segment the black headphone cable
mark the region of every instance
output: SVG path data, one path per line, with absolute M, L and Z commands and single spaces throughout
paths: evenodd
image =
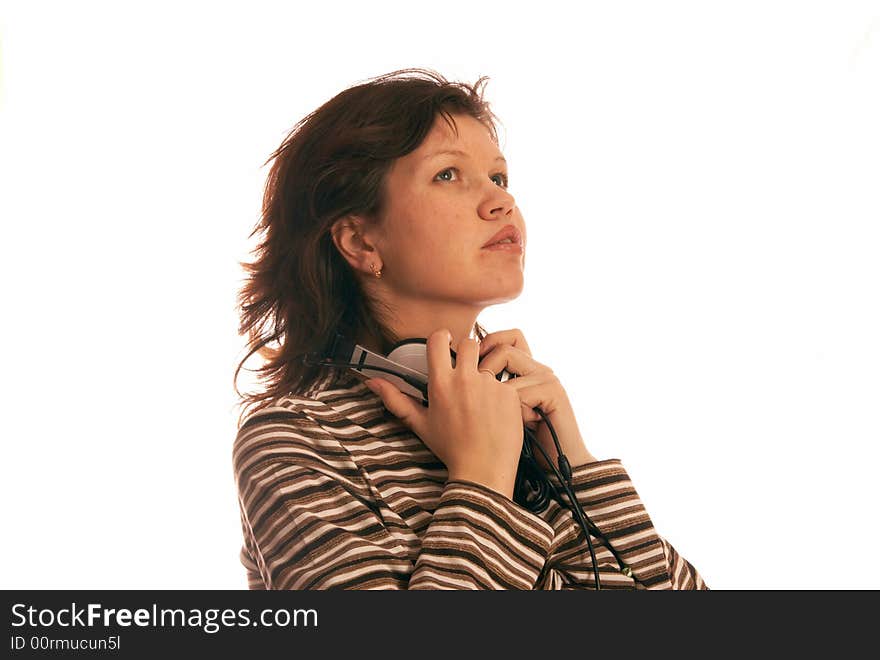
M 545 450 L 537 441 L 531 430 L 526 427 L 525 431 L 530 441 L 542 454 L 545 460 L 565 490 L 569 500 L 568 506 L 564 502 L 553 484 L 547 480 L 557 495 L 557 501 L 563 506 L 571 510 L 584 533 L 593 565 L 597 591 L 601 589 L 597 564 L 590 536 L 590 530 L 597 537 L 602 539 L 606 548 L 612 553 L 620 566 L 620 572 L 628 577 L 632 578 L 632 571 L 617 551 L 584 512 L 573 491 L 570 468 L 567 458 L 562 451 L 555 430 L 539 406 L 532 409 L 539 414 L 547 425 L 556 446 L 560 470 L 555 466 Z

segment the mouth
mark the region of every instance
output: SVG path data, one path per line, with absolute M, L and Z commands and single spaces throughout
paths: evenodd
M 521 243 L 509 241 L 508 240 L 495 243 L 482 248 L 482 250 L 489 251 L 493 251 L 523 254 L 524 249 Z
M 492 237 L 491 237 L 487 243 L 482 246 L 482 249 L 498 248 L 500 246 L 517 246 L 521 251 L 523 248 L 523 239 L 521 234 L 517 228 L 513 225 L 507 225 Z

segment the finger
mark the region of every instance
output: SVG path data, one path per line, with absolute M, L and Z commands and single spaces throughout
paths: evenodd
M 451 339 L 451 334 L 446 328 L 441 328 L 431 333 L 427 339 L 426 349 L 428 366 L 428 375 L 429 383 L 433 380 L 439 381 L 444 380 L 450 377 L 452 372 L 452 361 L 450 349 Z
M 544 419 L 533 408 L 537 406 L 548 416 L 555 409 L 560 398 L 558 392 L 560 385 L 558 379 L 555 375 L 549 375 L 545 373 L 534 373 L 528 376 L 522 376 L 507 380 L 503 385 L 514 388 L 519 396 L 522 410 L 522 415 L 524 422 L 540 422 Z
M 536 379 L 535 376 L 520 377 L 506 381 L 503 385 L 516 388 L 521 404 L 531 410 L 530 420 L 544 419 L 533 410 L 538 407 L 547 415 L 553 413 L 561 404 L 565 395 L 561 390 L 558 379 L 554 376 L 549 380 L 540 376 Z
M 381 378 L 372 378 L 365 382 L 367 387 L 379 395 L 386 409 L 398 418 L 409 429 L 416 433 L 420 438 L 424 437 L 423 433 L 427 427 L 427 410 L 413 398 L 403 393 L 391 383 Z
M 480 356 L 484 354 L 499 344 L 508 344 L 516 347 L 531 356 L 531 350 L 522 332 L 518 329 L 511 329 L 493 332 L 488 334 L 483 338 L 480 350 Z
M 549 369 L 545 366 L 535 361 L 530 355 L 515 347 L 505 344 L 500 344 L 493 350 L 483 356 L 478 365 L 479 370 L 488 369 L 497 375 L 504 369 L 518 376 L 522 376 Z
M 539 422 L 543 421 L 543 418 L 526 403 L 521 402 L 522 417 L 524 424 L 532 430 L 534 430 Z
M 464 337 L 459 343 L 456 354 L 456 360 L 455 371 L 461 373 L 466 373 L 473 374 L 477 372 L 479 353 L 479 342 L 476 338 Z

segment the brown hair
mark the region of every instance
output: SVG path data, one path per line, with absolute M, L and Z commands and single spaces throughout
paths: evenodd
M 497 145 L 496 118 L 483 98 L 481 86 L 488 78 L 482 75 L 474 85 L 448 81 L 432 69 L 408 68 L 381 75 L 344 90 L 298 122 L 266 162 L 273 161 L 265 185 L 261 217 L 249 237 L 262 232 L 253 263 L 239 263 L 249 273 L 236 301 L 240 310 L 239 335 L 248 334 L 248 352 L 235 371 L 232 384 L 243 408 L 238 422 L 287 393 L 306 393 L 330 367 L 304 365 L 299 358 L 305 353 L 326 351 L 336 331 L 354 340 L 365 334 L 380 339 L 386 354 L 399 340 L 385 322 L 385 312 L 378 301 L 367 298 L 347 261 L 338 252 L 329 231 L 336 220 L 351 213 L 373 220 L 381 217 L 384 206 L 384 180 L 394 160 L 413 151 L 421 144 L 439 114 L 456 130 L 452 113 L 468 114 L 485 124 Z M 257 351 L 265 363 L 256 371 L 264 386 L 263 392 L 243 394 L 236 388 L 240 368 Z M 486 331 L 476 322 L 474 332 L 482 339 Z

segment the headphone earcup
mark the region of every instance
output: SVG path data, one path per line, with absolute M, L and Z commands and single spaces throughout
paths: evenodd
M 387 359 L 427 375 L 428 371 L 427 352 L 427 340 L 423 338 L 411 338 L 399 342 L 388 354 Z M 504 368 L 496 377 L 501 383 L 517 376 Z M 453 367 L 455 366 L 456 354 L 455 350 L 450 347 L 451 362 Z

